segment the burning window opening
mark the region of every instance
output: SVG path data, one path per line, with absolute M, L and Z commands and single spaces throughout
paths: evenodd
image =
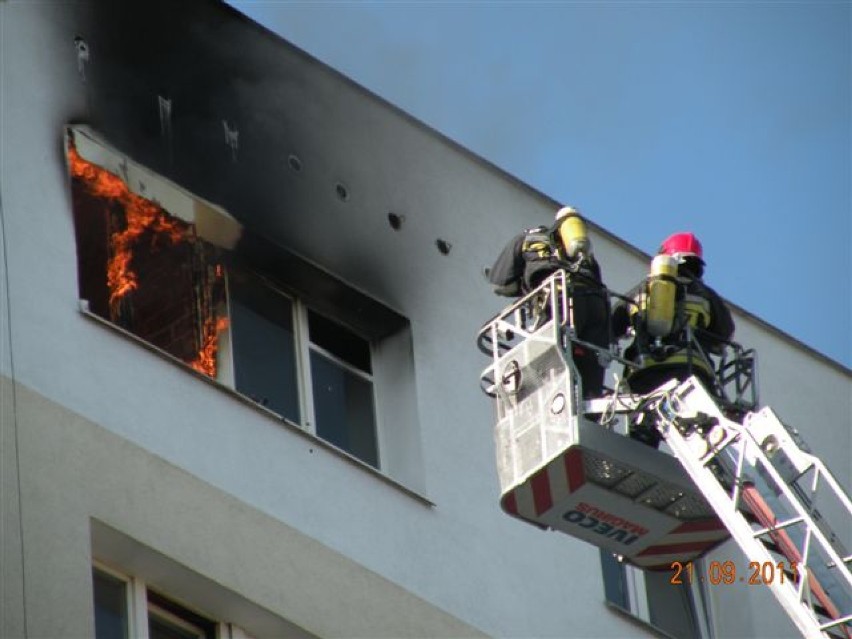
M 125 157 L 83 124 L 67 126 L 66 147 L 77 249 L 79 295 L 92 313 L 280 416 L 284 421 L 301 428 L 372 467 L 380 468 L 378 416 L 408 423 L 415 406 L 409 320 L 262 235 L 247 233 L 227 212 Z M 385 434 L 394 445 L 408 449 L 411 436 Z M 379 392 L 377 380 L 393 378 L 392 394 Z
M 78 248 L 80 296 L 88 300 L 92 311 L 183 361 L 195 370 L 213 378 L 217 376 L 217 354 L 221 336 L 228 327 L 222 248 L 201 238 L 195 221 L 188 222 L 172 214 L 155 201 L 134 193 L 118 175 L 82 157 L 72 136 L 69 132 L 67 155 L 71 180 Z

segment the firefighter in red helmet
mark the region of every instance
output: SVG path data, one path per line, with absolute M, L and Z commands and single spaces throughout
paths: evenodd
M 663 241 L 658 253 L 672 256 L 679 260 L 693 260 L 698 264 L 703 265 L 703 249 L 701 244 L 697 237 L 693 234 L 688 232 L 680 232 L 671 235 Z
M 672 378 L 683 380 L 694 374 L 712 393 L 716 388 L 714 365 L 708 355 L 720 353 L 725 343 L 733 337 L 734 324 L 730 311 L 718 294 L 703 281 L 704 265 L 702 245 L 696 236 L 688 231 L 671 234 L 663 242 L 654 261 L 670 260 L 673 266 L 671 280 L 673 299 L 671 320 L 662 331 L 658 326 L 649 327 L 648 318 L 654 303 L 649 276 L 626 295 L 633 303 L 620 302 L 614 306 L 612 319 L 613 333 L 617 338 L 632 332 L 633 341 L 624 354 L 634 364 L 625 370 L 625 380 L 632 392 L 643 394 L 650 392 Z M 636 438 L 656 446 L 660 440 L 657 432 L 630 432 Z

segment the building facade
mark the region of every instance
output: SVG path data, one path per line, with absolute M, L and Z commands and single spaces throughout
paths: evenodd
M 482 274 L 517 229 L 550 220 L 558 205 L 218 2 L 195 0 L 183 3 L 0 3 L 2 77 L 0 109 L 0 452 L 2 563 L 0 634 L 5 637 L 221 636 L 240 637 L 610 637 L 643 636 L 794 637 L 794 629 L 766 590 L 741 584 L 676 589 L 667 575 L 608 574 L 597 549 L 575 539 L 522 524 L 500 512 L 492 438 L 493 406 L 476 384 L 485 361 L 473 344 L 478 328 L 501 307 Z M 849 488 L 851 373 L 736 307 L 737 340 L 759 351 L 761 399 L 795 427 Z M 594 225 L 593 241 L 609 287 L 623 292 L 645 273 L 649 257 Z M 749 561 L 727 542 L 711 558 L 746 566 Z

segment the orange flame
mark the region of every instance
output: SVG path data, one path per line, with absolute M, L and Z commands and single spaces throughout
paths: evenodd
M 130 191 L 125 182 L 115 175 L 81 157 L 74 146 L 69 143 L 68 154 L 71 176 L 80 179 L 92 195 L 113 200 L 122 205 L 126 216 L 126 228 L 111 235 L 110 242 L 112 251 L 107 266 L 107 285 L 110 291 L 109 302 L 113 317 L 117 314 L 118 304 L 125 295 L 138 287 L 136 274 L 131 267 L 133 246 L 146 231 L 151 230 L 156 236 L 165 236 L 173 245 L 185 239 L 185 227 L 175 220 L 170 219 L 167 213 L 157 204 Z
M 218 350 L 218 344 L 219 334 L 229 326 L 228 317 L 221 317 L 217 319 L 209 317 L 204 321 L 202 346 L 195 360 L 189 364 L 194 369 L 211 377 L 215 377 L 217 368 L 216 354 Z
M 161 236 L 173 244 L 190 239 L 187 225 L 174 219 L 157 204 L 132 192 L 121 178 L 82 158 L 72 143 L 68 146 L 68 158 L 71 176 L 80 180 L 92 195 L 114 201 L 122 206 L 126 217 L 126 229 L 112 233 L 110 239 L 111 255 L 107 264 L 107 286 L 110 292 L 109 301 L 111 316 L 116 317 L 121 299 L 130 292 L 138 288 L 137 276 L 132 268 L 133 248 L 146 231 L 152 231 L 155 244 Z M 195 359 L 188 363 L 192 368 L 211 377 L 215 377 L 217 370 L 216 356 L 219 334 L 229 326 L 228 317 L 217 318 L 211 313 L 204 321 L 202 328 L 202 345 Z M 220 279 L 224 274 L 222 264 L 216 264 L 215 276 Z

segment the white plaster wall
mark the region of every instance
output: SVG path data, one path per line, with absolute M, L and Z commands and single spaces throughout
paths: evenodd
M 295 191 L 279 215 L 293 248 L 408 316 L 411 320 L 422 443 L 423 486 L 434 507 L 427 506 L 186 372 L 78 313 L 74 236 L 61 147 L 62 124 L 85 116 L 86 87 L 77 73 L 72 34 L 88 28 L 76 5 L 54 3 L 16 4 L 2 6 L 4 59 L 3 96 L 2 183 L 16 381 L 187 472 L 487 633 L 502 636 L 636 636 L 638 630 L 605 609 L 597 550 L 565 536 L 539 531 L 500 514 L 491 438 L 492 406 L 478 390 L 477 377 L 485 362 L 472 344 L 477 328 L 501 306 L 481 277 L 504 242 L 519 228 L 549 221 L 556 204 L 521 186 L 359 94 L 329 84 L 328 92 L 364 126 L 363 143 L 385 151 L 382 164 L 363 162 L 357 140 L 326 159 L 355 186 L 351 202 L 317 207 L 307 191 Z M 849 443 L 849 376 L 741 318 L 738 336 L 761 348 L 764 395 L 792 422 L 800 425 L 818 453 L 826 455 L 848 487 L 851 468 L 837 442 Z M 593 236 L 608 284 L 625 289 L 644 273 L 644 259 L 598 232 Z M 300 128 L 301 147 L 336 148 L 319 122 Z M 403 231 L 394 235 L 382 217 L 391 209 L 407 215 Z M 765 602 L 756 600 L 752 618 L 779 614 Z M 442 236 L 454 244 L 450 256 L 439 255 L 433 243 Z M 747 619 L 734 618 L 730 631 L 753 630 Z M 805 428 L 804 422 L 816 411 L 830 420 Z M 365 223 L 357 212 L 378 211 L 380 222 Z M 299 208 L 311 206 L 311 217 L 293 217 Z M 157 495 L 136 495 L 147 506 Z M 8 358 L 0 358 L 0 364 L 8 375 Z

